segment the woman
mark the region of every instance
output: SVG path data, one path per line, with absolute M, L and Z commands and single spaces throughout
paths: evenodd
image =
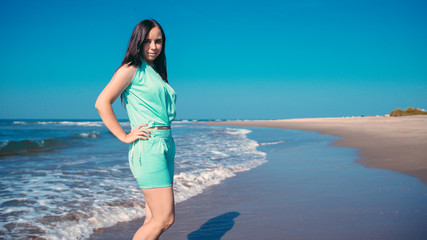
M 108 84 L 98 97 L 95 106 L 107 128 L 122 142 L 129 144 L 129 162 L 130 168 L 146 200 L 145 210 L 146 216 L 144 223 L 135 234 L 133 239 L 156 239 L 173 224 L 175 215 L 174 206 L 173 184 L 175 144 L 171 134 L 170 123 L 175 117 L 175 109 L 176 95 L 173 89 L 169 86 L 167 78 L 165 50 L 165 35 L 160 25 L 155 20 L 142 20 L 135 28 L 132 34 L 124 60 Z M 112 103 L 117 99 L 120 94 L 125 104 L 131 127 L 131 131 L 127 135 L 120 125 L 112 109 Z

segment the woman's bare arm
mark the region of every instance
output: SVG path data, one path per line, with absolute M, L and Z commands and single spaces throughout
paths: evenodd
M 118 121 L 116 116 L 113 111 L 112 104 L 118 97 L 129 85 L 136 71 L 136 67 L 132 66 L 124 65 L 118 69 L 110 81 L 100 94 L 96 100 L 95 107 L 98 111 L 101 118 L 107 128 L 122 142 L 129 143 L 126 138 L 126 133 L 121 126 Z

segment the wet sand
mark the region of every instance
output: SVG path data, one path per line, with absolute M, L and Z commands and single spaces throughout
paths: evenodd
M 315 131 L 325 134 L 342 137 L 343 139 L 337 140 L 334 144 L 341 146 L 351 147 L 359 149 L 359 157 L 358 162 L 369 168 L 377 168 L 395 171 L 419 178 L 422 181 L 427 185 L 427 116 L 408 116 L 404 117 L 362 117 L 340 118 L 320 118 L 273 120 L 247 121 L 236 121 L 214 122 L 208 123 L 214 125 L 243 126 L 257 126 Z

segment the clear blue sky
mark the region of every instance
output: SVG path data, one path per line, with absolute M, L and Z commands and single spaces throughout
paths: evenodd
M 94 106 L 95 100 L 122 61 L 133 28 L 142 19 L 154 17 L 165 29 L 169 81 L 177 93 L 177 119 L 225 118 L 230 119 L 265 119 L 311 117 L 331 117 L 386 114 L 396 108 L 417 107 L 427 109 L 427 5 L 425 1 L 388 1 L 368 0 L 325 1 L 319 0 L 247 1 L 60 1 L 1 1 L 0 6 L 1 29 L 0 60 L 1 65 L 0 118 L 100 119 Z M 113 105 L 118 118 L 127 119 L 119 98 Z

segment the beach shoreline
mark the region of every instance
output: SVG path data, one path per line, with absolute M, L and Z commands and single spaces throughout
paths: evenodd
M 218 184 L 207 187 L 203 192 L 176 205 L 176 221 L 169 230 L 164 233 L 160 239 L 225 239 L 340 239 L 422 239 L 427 234 L 424 227 L 427 220 L 425 213 L 425 198 L 426 186 L 417 179 L 395 172 L 376 169 L 368 169 L 353 161 L 358 158 L 356 149 L 339 147 L 330 145 L 338 137 L 300 130 L 277 129 L 265 127 L 238 127 L 249 130 L 248 138 L 258 142 L 258 150 L 266 153 L 267 162 L 251 170 L 237 173 L 232 177 L 225 179 Z M 120 223 L 108 228 L 95 230 L 89 240 L 131 239 L 134 233 L 142 224 L 144 219 L 140 218 L 129 222 Z
M 324 134 L 342 137 L 341 139 L 334 141 L 333 145 L 348 147 L 357 148 L 359 158 L 357 162 L 369 168 L 376 168 L 394 171 L 418 178 L 427 186 L 427 155 L 425 151 L 427 147 L 427 116 L 406 116 L 404 117 L 353 117 L 331 118 L 314 118 L 294 119 L 272 120 L 243 120 L 215 122 L 209 122 L 208 124 L 215 125 L 265 127 L 292 129 L 296 129 L 319 132 Z

